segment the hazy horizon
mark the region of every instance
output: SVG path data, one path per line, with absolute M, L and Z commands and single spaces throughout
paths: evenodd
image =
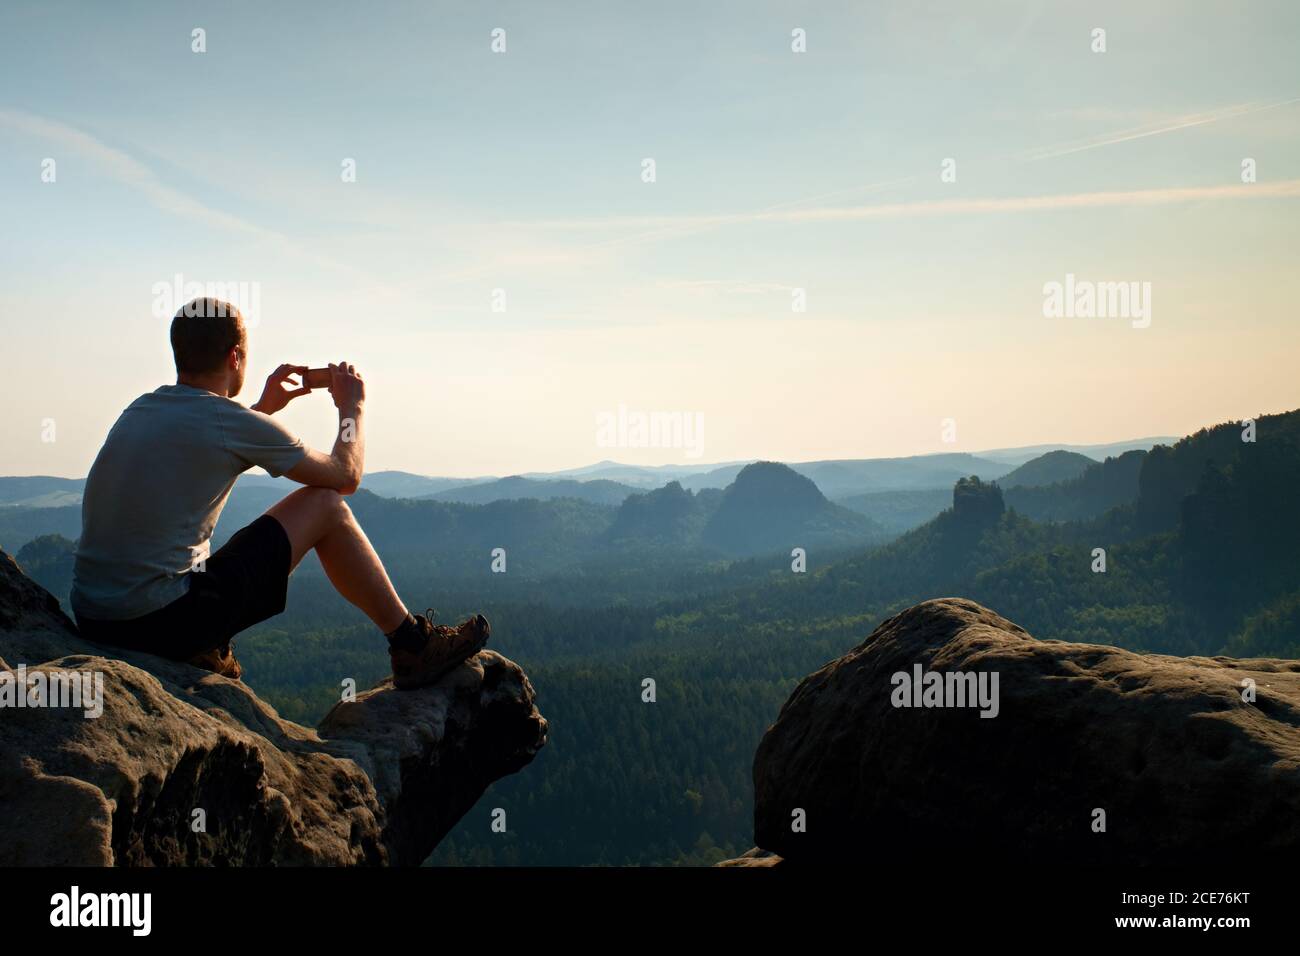
M 0 199 L 9 225 L 0 241 L 0 298 L 10 356 L 0 472 L 83 476 L 116 415 L 138 395 L 175 380 L 157 289 L 183 281 L 252 284 L 259 304 L 242 402 L 255 402 L 266 374 L 281 362 L 354 361 L 368 380 L 368 469 L 457 477 L 560 470 L 604 459 L 644 465 L 894 457 L 1057 443 L 1108 444 L 1117 435 L 1184 435 L 1206 425 L 1296 407 L 1300 218 L 1300 60 L 1293 54 L 1300 7 L 1266 2 L 1245 12 L 1216 3 L 1001 4 L 790 7 L 773 3 L 623 7 L 578 2 L 559 12 L 510 3 L 484 10 L 401 4 L 376 8 L 177 4 L 143 18 L 122 7 L 5 5 L 0 34 L 12 38 L 0 69 Z M 597 418 L 620 408 L 700 417 L 701 448 L 600 446 Z M 1148 317 L 1047 317 L 1047 286 L 1077 282 L 1149 284 Z M 329 447 L 336 427 L 328 397 L 305 396 L 280 415 L 315 447 Z M 1106 29 L 1106 52 L 1092 50 L 1094 29 Z M 203 28 L 207 52 L 192 52 L 194 29 Z M 495 29 L 505 30 L 505 53 L 491 50 Z
M 464 479 L 482 478 L 495 479 L 532 476 L 582 477 L 573 473 L 604 467 L 620 467 L 665 470 L 688 469 L 699 472 L 758 461 L 772 461 L 793 466 L 832 461 L 883 461 L 954 454 L 962 454 L 978 457 L 984 455 L 1026 451 L 1040 448 L 1049 450 L 1064 449 L 1086 454 L 1086 448 L 1145 444 L 1178 439 L 1187 436 L 1170 434 L 1122 438 L 1097 442 L 1042 442 L 1019 446 L 994 446 L 979 449 L 941 450 L 912 455 L 838 456 L 833 458 L 793 460 L 760 455 L 728 460 L 655 463 L 639 463 L 613 458 L 608 458 L 550 469 L 525 468 L 488 473 L 419 472 L 404 468 L 367 467 L 367 475 L 382 472 L 411 474 L 418 477 Z M 0 476 L 21 478 L 46 477 L 74 480 L 86 477 L 86 473 L 58 474 L 44 473 L 5 473 Z M 245 473 L 265 475 L 261 469 L 254 468 Z M 1207 422 L 1187 434 L 1197 430 L 1221 422 Z M 1272 409 L 1263 414 L 1276 414 Z

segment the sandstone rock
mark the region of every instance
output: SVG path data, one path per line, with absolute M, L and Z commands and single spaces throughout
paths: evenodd
M 1235 861 L 1248 866 L 1292 860 L 1300 847 L 1300 661 L 1139 655 L 1112 647 L 1036 640 L 1018 626 L 971 601 L 943 598 L 918 605 L 881 624 L 861 645 L 802 680 L 760 742 L 754 762 L 756 844 L 795 863 L 866 858 L 878 867 L 894 863 L 979 869 L 1009 863 L 1179 864 Z M 999 673 L 999 713 L 988 719 L 972 708 L 895 708 L 891 676 L 919 664 L 927 671 Z M 806 812 L 807 832 L 792 832 L 792 812 Z M 1243 679 L 1255 681 L 1257 700 L 1243 702 Z M 1105 832 L 1093 832 L 1096 809 L 1105 811 Z
M 779 865 L 783 862 L 781 857 L 771 852 L 755 847 L 736 858 L 722 861 L 713 865 L 717 867 L 771 867 Z
M 283 720 L 247 686 L 192 667 L 144 654 L 107 652 L 81 639 L 52 596 L 26 578 L 8 555 L 0 552 L 0 669 L 103 674 L 103 716 L 88 720 L 83 710 L 60 708 L 0 708 L 0 865 L 176 865 L 417 865 L 495 779 L 526 766 L 546 742 L 547 724 L 535 708 L 533 687 L 517 664 L 484 650 L 429 689 L 397 692 L 388 681 L 331 710 L 317 731 Z M 191 826 L 196 808 L 206 816 L 206 832 L 194 833 Z

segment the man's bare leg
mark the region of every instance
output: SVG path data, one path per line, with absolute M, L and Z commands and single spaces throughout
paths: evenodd
M 315 550 L 330 581 L 342 596 L 362 611 L 387 635 L 407 620 L 408 610 L 397 595 L 383 565 L 341 494 L 330 489 L 306 487 L 289 494 L 266 512 L 276 518 L 285 529 L 292 547 L 291 569 L 297 565 L 309 550 Z

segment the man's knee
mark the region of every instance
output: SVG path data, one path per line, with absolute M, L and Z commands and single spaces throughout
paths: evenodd
M 351 511 L 344 496 L 336 490 L 324 488 L 315 488 L 311 490 L 316 493 L 316 506 L 329 517 L 338 521 L 348 520 L 351 516 Z
M 297 499 L 297 503 L 311 511 L 313 515 L 329 524 L 338 523 L 348 520 L 351 516 L 351 511 L 343 495 L 332 489 L 316 487 L 305 487 L 294 492 L 289 498 Z

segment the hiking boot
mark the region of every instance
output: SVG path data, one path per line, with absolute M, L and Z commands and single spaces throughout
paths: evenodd
M 434 613 L 430 608 L 425 615 L 415 615 L 416 626 L 429 637 L 423 649 L 415 652 L 390 648 L 394 685 L 399 689 L 408 690 L 432 684 L 455 667 L 472 657 L 487 644 L 490 632 L 488 621 L 480 614 L 468 619 L 455 628 L 444 625 L 433 625 L 432 618 Z
M 187 661 L 190 665 L 211 671 L 233 680 L 240 680 L 242 673 L 242 668 L 236 659 L 230 644 L 222 646 L 195 656 Z

